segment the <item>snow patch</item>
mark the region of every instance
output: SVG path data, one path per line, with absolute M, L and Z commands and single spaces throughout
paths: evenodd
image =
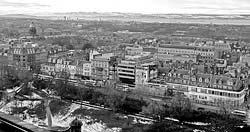
M 107 128 L 107 126 L 102 122 L 101 121 L 99 122 L 94 121 L 92 118 L 88 116 L 82 117 L 79 116 L 78 120 L 82 121 L 83 124 L 81 128 L 81 132 L 120 132 L 121 130 L 121 128 Z M 73 112 L 81 107 L 81 105 L 73 103 L 72 103 L 69 108 L 66 114 L 65 115 L 57 114 L 52 118 L 53 123 L 51 124 L 54 126 L 68 127 L 70 125 L 69 124 L 77 117 L 72 115 Z M 7 114 L 10 113 L 11 113 L 13 107 L 24 107 L 33 108 L 37 105 L 41 103 L 41 101 L 13 101 L 8 103 L 0 109 L 0 111 L 1 111 Z M 23 112 L 25 113 L 23 114 L 18 114 L 14 116 L 18 117 L 24 120 L 24 121 L 32 124 L 39 127 L 44 128 L 43 126 L 46 126 L 47 122 L 47 117 L 45 120 L 41 120 L 36 117 L 36 115 L 28 115 L 27 110 Z M 85 108 L 83 105 L 82 108 Z M 89 109 L 87 106 L 86 109 Z
M 172 121 L 179 122 L 179 120 L 177 119 L 172 118 L 168 117 L 165 117 L 166 120 L 171 120 Z
M 135 118 L 134 117 L 133 124 L 141 123 L 139 124 L 144 124 L 149 125 L 154 123 L 151 121 L 146 121 L 139 119 Z
M 42 97 L 35 93 L 31 93 L 33 94 L 31 96 L 25 95 L 24 96 L 29 99 L 44 99 Z
M 200 126 L 206 126 L 210 125 L 210 123 L 196 122 L 185 122 L 186 124 L 190 124 Z

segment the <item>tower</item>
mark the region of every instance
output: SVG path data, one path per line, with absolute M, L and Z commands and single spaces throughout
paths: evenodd
M 29 33 L 34 39 L 34 37 L 37 33 L 36 27 L 34 26 L 34 22 L 32 22 L 29 27 Z

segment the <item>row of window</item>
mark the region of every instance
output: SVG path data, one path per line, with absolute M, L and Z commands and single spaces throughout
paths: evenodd
M 231 85 L 231 86 L 235 84 L 236 83 L 229 80 L 215 79 L 214 83 L 217 84 L 223 85 L 221 84 Z M 200 78 L 191 77 L 191 81 L 196 81 L 197 80 L 202 83 L 202 82 L 209 83 L 210 81 L 210 79 L 208 78 L 204 78 L 200 77 Z M 183 77 L 185 79 L 189 79 L 189 76 L 187 75 L 180 76 L 183 74 L 169 73 L 168 76 L 171 77 L 173 76 L 175 79 L 175 77 L 182 78 Z
M 227 92 L 217 91 L 213 90 L 201 89 L 193 87 L 191 87 L 190 90 L 192 92 L 202 93 L 207 94 L 216 95 L 228 97 L 233 97 L 238 98 L 240 97 L 245 93 L 243 92 L 239 94 Z
M 134 73 L 134 71 L 126 70 L 124 70 L 118 69 L 118 72 L 125 72 L 130 73 Z
M 209 101 L 201 100 L 193 99 L 192 101 L 196 103 L 206 105 L 219 107 L 223 107 L 222 104 L 223 106 L 223 102 L 217 102 Z M 237 107 L 240 105 L 239 102 L 240 101 L 231 101 L 230 104 L 230 106 Z
M 120 73 L 117 75 L 124 76 L 135 77 L 135 75 L 132 75 Z
M 165 52 L 174 53 L 189 54 L 198 54 L 196 53 L 203 55 L 209 56 L 213 56 L 215 54 L 211 51 L 197 51 L 197 52 L 194 50 L 180 49 L 159 49 L 159 52 Z
M 97 67 L 108 67 L 108 64 L 106 63 L 92 63 L 92 66 Z

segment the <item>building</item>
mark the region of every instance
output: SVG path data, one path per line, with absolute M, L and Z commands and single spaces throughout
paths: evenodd
M 55 65 L 55 72 L 57 73 L 65 71 L 65 72 L 69 73 L 70 77 L 69 75 L 69 78 L 74 79 L 75 79 L 76 70 L 76 66 L 77 62 L 75 60 L 63 57 L 61 57 L 57 59 L 57 63 Z
M 179 61 L 180 62 L 190 62 L 188 61 L 196 62 L 197 60 L 197 56 L 195 55 L 185 55 L 177 54 L 179 55 L 165 54 L 159 54 L 154 58 L 162 62 L 162 64 L 168 63 L 168 61 L 172 61 L 175 62 Z
M 134 84 L 135 82 L 136 65 L 136 62 L 134 61 L 122 60 L 118 65 L 117 69 L 119 80 L 123 83 Z
M 138 55 L 132 55 L 134 56 L 128 55 L 126 55 L 124 60 L 121 60 L 118 64 L 117 68 L 118 76 L 119 79 L 122 83 L 135 84 L 136 78 L 136 69 L 137 67 L 141 67 L 143 64 L 148 63 L 155 62 L 155 61 L 152 54 L 149 52 L 143 52 Z
M 248 54 L 240 56 L 240 62 L 242 63 L 246 63 L 249 67 L 250 65 L 250 55 Z
M 8 66 L 8 58 L 5 56 L 0 56 L 0 78 L 1 78 L 5 75 L 7 74 L 7 69 L 6 69 Z
M 196 47 L 194 46 L 178 45 L 174 45 L 167 44 L 163 45 L 159 45 L 158 50 L 158 54 L 171 54 L 175 55 L 180 54 L 195 55 L 199 54 L 196 51 Z
M 19 47 L 14 47 L 10 48 L 9 52 L 8 53 L 8 58 L 11 66 L 12 65 L 22 69 L 30 70 L 32 66 L 32 65 L 36 64 L 40 64 L 46 62 L 47 62 L 48 53 L 45 49 L 24 44 L 25 45 L 23 45 Z
M 154 79 L 156 79 L 158 75 L 158 66 L 154 63 L 144 63 L 146 64 L 142 64 L 141 66 L 136 67 L 135 80 L 135 84 L 137 85 L 141 85 L 145 84 L 151 80 Z
M 41 64 L 41 72 L 42 74 L 51 75 L 55 75 L 56 74 L 55 65 L 56 64 L 50 63 L 45 63 Z
M 225 75 L 221 74 L 222 75 L 209 74 L 197 72 L 197 70 L 190 70 L 174 69 L 176 70 L 171 70 L 165 74 L 165 76 L 161 79 L 155 79 L 146 84 L 163 90 L 160 91 L 170 91 L 170 93 L 181 93 L 187 96 L 196 107 L 197 108 L 207 109 L 213 111 L 220 111 L 224 106 L 228 110 L 239 109 L 245 100 L 246 92 L 245 78 L 233 77 L 229 75 Z M 162 95 L 160 96 L 165 96 L 163 92 L 158 94 Z
M 91 68 L 91 73 L 92 79 L 99 80 L 113 80 L 115 78 L 117 62 L 118 58 L 114 53 L 101 53 L 93 51 L 90 52 Z
M 79 61 L 79 59 L 76 67 L 76 76 L 78 76 L 83 79 L 89 79 L 91 76 L 91 62 L 89 61 Z
M 213 47 L 207 46 L 196 46 L 178 45 L 159 45 L 158 47 L 158 51 L 157 55 L 159 60 L 165 61 L 166 59 L 169 60 L 174 58 L 171 56 L 177 57 L 179 57 L 173 60 L 177 60 L 180 59 L 180 61 L 186 60 L 189 61 L 188 57 L 184 58 L 183 55 L 187 55 L 191 57 L 190 59 L 193 61 L 196 60 L 200 62 L 211 63 L 213 63 L 215 54 L 215 51 Z M 195 57 L 198 56 L 198 58 Z M 169 59 L 167 58 L 168 56 L 169 58 Z M 181 55 L 182 57 L 180 57 Z
M 126 47 L 125 50 L 127 55 L 137 55 L 142 53 L 143 51 L 143 47 L 142 47 L 139 45 L 135 45 L 132 47 Z
M 109 78 L 109 66 L 110 68 L 109 61 L 111 61 L 107 58 L 103 58 L 99 57 L 101 58 L 96 58 L 91 60 L 91 69 L 92 67 L 91 74 L 92 78 L 96 80 L 108 80 Z

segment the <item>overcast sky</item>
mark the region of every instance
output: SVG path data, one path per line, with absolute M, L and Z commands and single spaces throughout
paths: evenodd
M 30 14 L 42 12 L 42 13 L 53 12 L 120 12 L 141 13 L 151 14 L 156 13 L 179 13 L 202 14 L 250 14 L 250 0 L 0 0 L 0 14 L 6 14 L 17 13 Z

